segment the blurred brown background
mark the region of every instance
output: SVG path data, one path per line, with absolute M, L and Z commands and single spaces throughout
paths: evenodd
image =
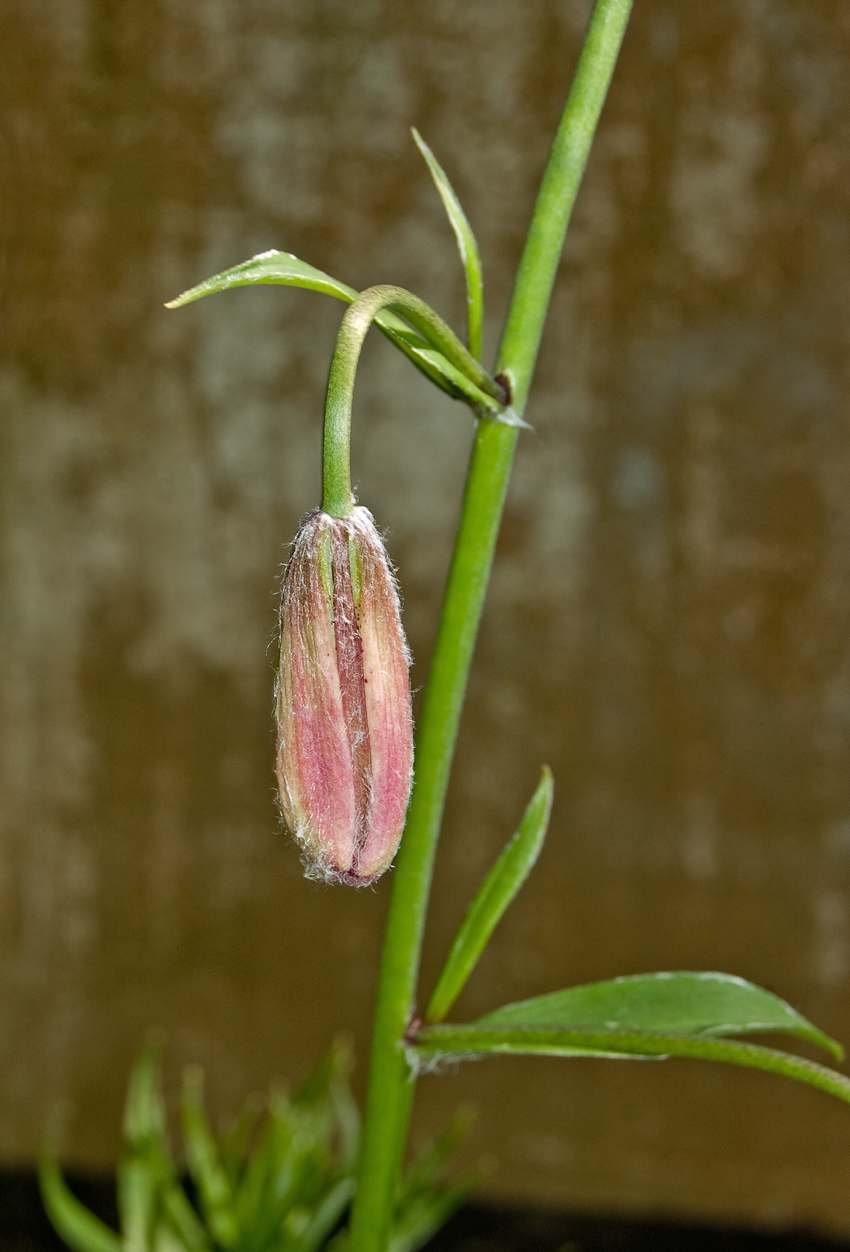
M 362 1081 L 387 880 L 374 893 L 324 889 L 306 882 L 274 813 L 270 713 L 276 578 L 299 517 L 318 502 L 320 418 L 326 369 L 342 305 L 280 287 L 234 292 L 173 313 L 161 304 L 199 279 L 271 246 L 290 250 L 358 287 L 390 281 L 412 288 L 462 327 L 465 297 L 452 235 L 408 129 L 416 124 L 453 178 L 483 248 L 491 354 L 540 173 L 589 13 L 589 0 L 6 0 L 0 9 L 2 252 L 0 719 L 0 1162 L 32 1162 L 49 1109 L 70 1097 L 69 1162 L 100 1169 L 114 1160 L 126 1071 L 150 1023 L 168 1030 L 170 1091 L 187 1059 L 201 1060 L 222 1114 L 275 1075 L 302 1076 L 342 1027 L 355 1035 Z M 427 992 L 470 894 L 512 830 L 546 760 L 556 773 L 556 804 L 546 852 L 457 1008 L 457 1019 L 570 983 L 659 968 L 728 969 L 768 986 L 850 1042 L 850 650 L 850 433 L 847 420 L 850 271 L 850 6 L 840 0 L 639 0 L 569 238 L 520 447 L 450 797 L 425 965 Z M 488 1196 L 600 1210 L 814 1226 L 850 1234 L 850 1109 L 776 1079 L 709 1066 L 497 1060 L 422 1081 L 415 1133 L 426 1135 L 467 1095 L 481 1107 L 473 1148 L 499 1154 Z M 418 687 L 424 680 L 470 442 L 471 420 L 379 338 L 367 345 L 355 403 L 355 477 L 400 570 Z

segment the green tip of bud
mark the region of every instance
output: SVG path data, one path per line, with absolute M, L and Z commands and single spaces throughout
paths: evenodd
M 343 520 L 319 511 L 307 516 L 298 533 L 283 584 L 280 614 L 281 648 L 276 700 L 277 738 L 277 771 L 283 820 L 302 848 L 307 877 L 359 886 L 373 882 L 390 866 L 401 838 L 412 781 L 413 743 L 408 669 L 410 658 L 401 623 L 398 593 L 383 543 L 368 510 L 358 506 Z

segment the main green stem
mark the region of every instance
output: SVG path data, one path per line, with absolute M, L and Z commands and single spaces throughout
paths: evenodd
M 481 419 L 476 430 L 459 523 L 417 738 L 415 783 L 395 873 L 384 942 L 375 1015 L 368 1090 L 351 1227 L 351 1252 L 386 1252 L 413 1094 L 413 1080 L 401 1046 L 415 1011 L 416 986 L 435 853 L 464 695 L 490 570 L 518 432 L 516 428 Z M 597 0 L 569 95 L 546 168 L 520 264 L 498 357 L 497 375 L 509 378 L 512 405 L 520 416 L 525 405 L 565 233 L 628 20 L 632 0 Z

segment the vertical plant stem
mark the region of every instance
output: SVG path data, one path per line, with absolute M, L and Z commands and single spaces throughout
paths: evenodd
M 395 873 L 384 942 L 374 1023 L 367 1099 L 351 1228 L 352 1252 L 386 1252 L 414 1085 L 401 1046 L 414 1011 L 417 976 L 435 853 L 462 706 L 518 432 L 512 427 L 482 419 L 477 427 L 439 627 L 425 695 L 416 748 L 415 783 Z M 499 354 L 498 369 L 510 379 L 514 409 L 523 414 L 565 232 L 628 20 L 632 0 L 597 0 L 569 95 L 542 182 L 517 277 Z

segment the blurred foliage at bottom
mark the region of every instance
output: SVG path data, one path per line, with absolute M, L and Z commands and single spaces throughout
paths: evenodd
M 346 1252 L 346 1222 L 353 1191 L 361 1119 L 349 1087 L 351 1048 L 339 1041 L 293 1096 L 274 1088 L 266 1100 L 250 1099 L 226 1133 L 217 1137 L 210 1127 L 203 1101 L 203 1074 L 197 1066 L 184 1072 L 182 1102 L 183 1162 L 171 1150 L 161 1083 L 161 1043 L 151 1038 L 142 1051 L 131 1074 L 125 1110 L 122 1151 L 117 1173 L 117 1197 L 121 1234 L 116 1233 L 73 1195 L 60 1173 L 56 1132 L 47 1139 L 40 1165 L 40 1184 L 46 1212 L 58 1233 L 73 1252 L 315 1252 L 330 1245 L 334 1252 Z M 439 1139 L 429 1145 L 407 1169 L 398 1192 L 389 1252 L 416 1252 L 467 1198 L 482 1176 L 480 1167 L 454 1181 L 447 1181 L 448 1170 L 470 1126 L 470 1113 L 462 1109 Z

